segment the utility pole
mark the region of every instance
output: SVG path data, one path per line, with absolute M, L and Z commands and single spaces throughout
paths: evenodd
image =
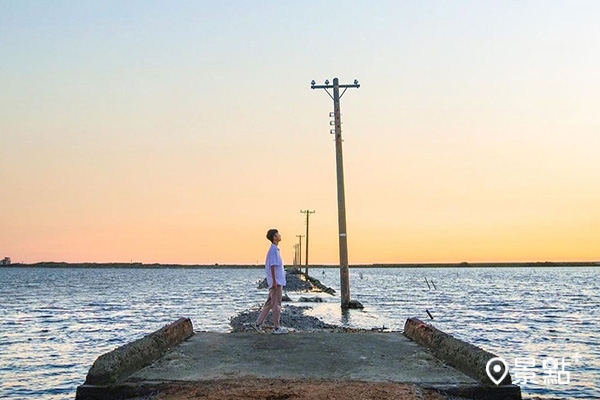
M 306 214 L 306 237 L 305 250 L 306 254 L 305 259 L 305 274 L 308 275 L 308 257 L 309 237 L 309 218 L 310 214 L 314 214 L 315 213 L 314 209 L 313 211 L 307 210 L 300 210 L 300 212 Z
M 304 237 L 304 235 L 297 235 L 295 236 L 299 238 L 299 250 L 298 252 L 299 256 L 298 261 L 299 259 L 299 264 L 301 267 L 302 263 L 301 253 L 302 245 L 302 237 Z
M 296 266 L 298 265 L 298 244 L 294 244 L 293 246 L 294 250 L 294 256 L 293 265 Z
M 327 79 L 324 85 L 316 85 L 314 79 L 311 83 L 311 89 L 324 89 L 332 99 L 334 104 L 334 112 L 330 113 L 330 117 L 334 117 L 334 121 L 329 122 L 335 127 L 329 132 L 335 134 L 336 152 L 337 180 L 338 214 L 339 236 L 340 272 L 341 298 L 341 305 L 342 309 L 355 308 L 363 308 L 361 304 L 357 301 L 351 301 L 350 296 L 348 262 L 347 235 L 345 205 L 345 199 L 342 146 L 341 123 L 340 100 L 348 88 L 359 88 L 360 86 L 356 78 L 352 84 L 344 84 L 340 85 L 338 78 L 334 78 L 332 86 Z M 328 89 L 333 89 L 333 96 L 329 91 Z M 344 89 L 340 95 L 340 88 Z

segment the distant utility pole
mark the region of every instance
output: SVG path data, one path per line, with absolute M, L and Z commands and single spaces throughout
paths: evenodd
M 298 253 L 299 255 L 298 261 L 299 259 L 299 264 L 301 267 L 302 263 L 301 253 L 302 245 L 302 237 L 303 239 L 304 235 L 297 235 L 295 236 L 299 238 L 299 249 Z
M 356 78 L 352 84 L 346 84 L 340 85 L 338 78 L 334 78 L 332 86 L 327 79 L 324 85 L 316 85 L 314 79 L 311 83 L 311 89 L 324 89 L 332 99 L 334 104 L 334 112 L 329 115 L 335 119 L 329 123 L 335 126 L 329 133 L 335 134 L 336 152 L 337 180 L 338 214 L 339 236 L 340 270 L 341 300 L 341 305 L 342 309 L 355 308 L 362 308 L 362 305 L 357 301 L 350 301 L 347 240 L 344 182 L 341 125 L 340 100 L 348 88 L 359 88 L 360 86 Z M 333 89 L 333 96 L 329 91 L 328 89 Z M 344 89 L 340 96 L 340 88 Z
M 294 250 L 294 256 L 293 265 L 296 266 L 298 265 L 298 244 L 294 244 L 293 246 Z
M 308 257 L 309 237 L 309 218 L 310 214 L 314 214 L 315 212 L 314 210 L 310 211 L 311 210 L 300 210 L 300 212 L 306 214 L 306 239 L 305 250 L 306 254 L 305 259 L 305 274 L 308 275 Z

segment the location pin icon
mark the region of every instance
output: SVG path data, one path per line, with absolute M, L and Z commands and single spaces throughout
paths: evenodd
M 508 373 L 508 367 L 506 363 L 503 358 L 498 357 L 490 359 L 487 363 L 486 368 L 486 372 L 491 381 L 498 386 L 504 379 Z

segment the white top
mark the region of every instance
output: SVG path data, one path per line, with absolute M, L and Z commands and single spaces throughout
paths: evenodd
M 271 244 L 266 256 L 265 267 L 266 277 L 269 289 L 273 286 L 271 268 L 271 266 L 275 266 L 275 276 L 277 284 L 282 286 L 286 286 L 286 280 L 282 257 L 281 257 L 279 248 L 275 244 Z

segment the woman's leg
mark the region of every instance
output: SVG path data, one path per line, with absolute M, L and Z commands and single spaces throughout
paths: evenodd
M 271 309 L 273 305 L 273 289 L 269 289 L 269 295 L 267 300 L 264 305 L 262 310 L 256 322 L 259 327 L 263 323 L 268 313 Z
M 274 328 L 280 327 L 280 318 L 282 298 L 283 286 L 277 285 L 275 290 L 271 297 L 273 316 Z

